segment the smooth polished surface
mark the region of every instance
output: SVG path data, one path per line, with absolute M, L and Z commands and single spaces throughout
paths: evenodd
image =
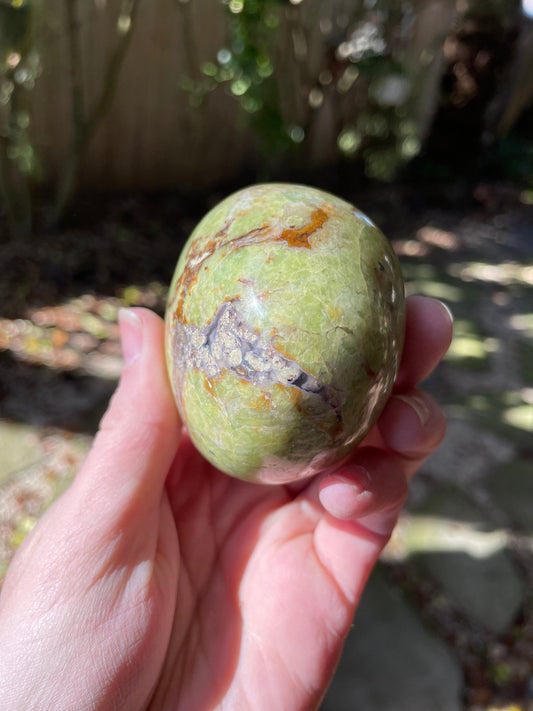
M 184 247 L 170 288 L 166 319 L 166 352 L 169 372 L 179 411 L 197 448 L 215 465 L 232 476 L 267 483 L 281 483 L 309 476 L 340 461 L 357 445 L 375 421 L 391 390 L 399 365 L 404 329 L 404 288 L 398 261 L 388 241 L 366 216 L 351 205 L 325 192 L 299 185 L 269 184 L 252 186 L 227 198 L 203 218 Z

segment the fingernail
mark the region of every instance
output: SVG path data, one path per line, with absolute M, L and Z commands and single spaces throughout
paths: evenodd
M 340 484 L 349 485 L 359 493 L 362 493 L 368 489 L 371 479 L 369 472 L 365 467 L 357 464 L 349 464 L 349 469 L 350 475 L 347 476 L 340 472 L 339 473 L 333 472 L 330 477 L 335 480 Z
M 432 413 L 423 398 L 415 395 L 408 396 L 400 394 L 394 395 L 394 397 L 406 403 L 416 414 L 422 426 L 425 426 L 429 420 Z
M 125 365 L 128 365 L 136 360 L 140 355 L 142 348 L 142 322 L 136 313 L 132 309 L 121 308 L 118 315 L 121 337 L 122 351 Z
M 438 300 L 441 305 L 448 315 L 450 321 L 453 326 L 454 321 L 454 317 L 452 312 L 450 308 L 447 304 L 440 300 Z
M 347 520 L 357 518 L 370 494 L 368 487 L 370 480 L 370 476 L 367 470 L 359 466 L 351 466 L 350 471 L 352 476 L 350 478 L 335 473 L 327 477 L 327 484 L 319 491 L 319 499 L 326 510 L 336 518 Z

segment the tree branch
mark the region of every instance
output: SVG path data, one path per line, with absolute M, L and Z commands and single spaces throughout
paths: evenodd
M 83 94 L 83 77 L 81 43 L 80 32 L 80 22 L 78 14 L 78 4 L 77 0 L 64 0 L 67 19 L 68 48 L 70 69 L 72 108 L 73 131 L 75 138 L 83 129 L 85 120 L 85 116 Z
M 105 73 L 102 90 L 91 111 L 87 114 L 84 108 L 82 95 L 83 81 L 81 58 L 81 45 L 79 37 L 79 24 L 76 19 L 76 10 L 77 0 L 65 0 L 68 14 L 70 49 L 70 57 L 72 82 L 73 140 L 59 180 L 54 205 L 51 212 L 50 222 L 55 225 L 62 217 L 75 189 L 81 163 L 89 147 L 91 141 L 99 125 L 111 106 L 123 63 L 130 45 L 141 0 L 123 0 L 117 25 L 121 35 L 109 60 Z M 121 19 L 125 20 L 121 26 Z
M 140 4 L 140 0 L 123 0 L 120 17 L 128 17 L 128 27 L 122 34 L 120 39 L 110 59 L 107 70 L 101 95 L 87 121 L 85 127 L 85 139 L 88 143 L 91 139 L 99 123 L 110 108 L 114 95 L 123 63 L 132 40 L 134 28 Z

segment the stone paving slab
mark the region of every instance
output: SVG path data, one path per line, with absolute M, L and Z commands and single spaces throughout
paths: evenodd
M 447 645 L 424 625 L 416 609 L 408 603 L 396 585 L 388 581 L 384 571 L 378 568 L 372 575 L 364 594 L 334 679 L 321 707 L 321 711 L 353 711 L 357 710 L 402 711 L 461 711 L 462 675 L 460 665 Z
M 505 533 L 498 530 L 498 525 L 461 488 L 448 486 L 433 494 L 422 507 L 417 510 L 410 524 L 410 533 L 404 533 L 407 549 L 411 548 L 413 564 L 425 575 L 430 576 L 442 590 L 464 614 L 493 634 L 502 634 L 513 624 L 524 604 L 526 591 L 521 573 L 506 547 L 508 542 Z M 430 522 L 429 526 L 417 528 L 417 515 Z

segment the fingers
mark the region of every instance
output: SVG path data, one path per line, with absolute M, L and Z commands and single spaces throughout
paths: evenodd
M 90 453 L 74 483 L 76 489 L 83 489 L 84 495 L 98 500 L 98 513 L 111 509 L 122 511 L 159 503 L 165 479 L 179 442 L 181 427 L 167 377 L 163 345 L 163 322 L 157 315 L 145 309 L 129 309 L 121 312 L 120 325 L 125 364 L 120 382 L 102 422 Z
M 357 603 L 369 574 L 387 542 L 407 493 L 407 480 L 403 470 L 402 457 L 378 448 L 363 447 L 358 450 L 354 459 L 333 473 L 322 478 L 319 484 L 318 498 L 326 512 L 320 519 L 315 530 L 314 543 L 316 553 L 322 564 L 330 573 L 348 601 L 353 605 Z
M 392 530 L 407 494 L 407 482 L 423 462 L 440 443 L 445 435 L 446 421 L 443 413 L 435 401 L 428 394 L 415 388 L 391 398 L 380 418 L 378 425 L 381 441 L 381 447 L 364 446 L 357 450 L 350 460 L 331 473 L 324 476 L 318 484 L 319 499 L 325 510 L 337 519 L 357 521 L 368 530 L 386 538 Z
M 336 518 L 344 520 L 357 520 L 373 514 L 399 510 L 403 504 L 407 493 L 407 481 L 403 471 L 403 464 L 400 458 L 373 447 L 364 447 L 359 449 L 355 458 L 338 469 L 333 473 L 323 478 L 319 487 L 319 499 L 326 510 Z
M 399 390 L 414 386 L 424 380 L 432 372 L 446 352 L 451 342 L 453 329 L 453 321 L 450 311 L 442 302 L 432 298 L 420 296 L 414 296 L 407 299 L 406 306 L 406 325 L 404 349 L 395 388 Z

